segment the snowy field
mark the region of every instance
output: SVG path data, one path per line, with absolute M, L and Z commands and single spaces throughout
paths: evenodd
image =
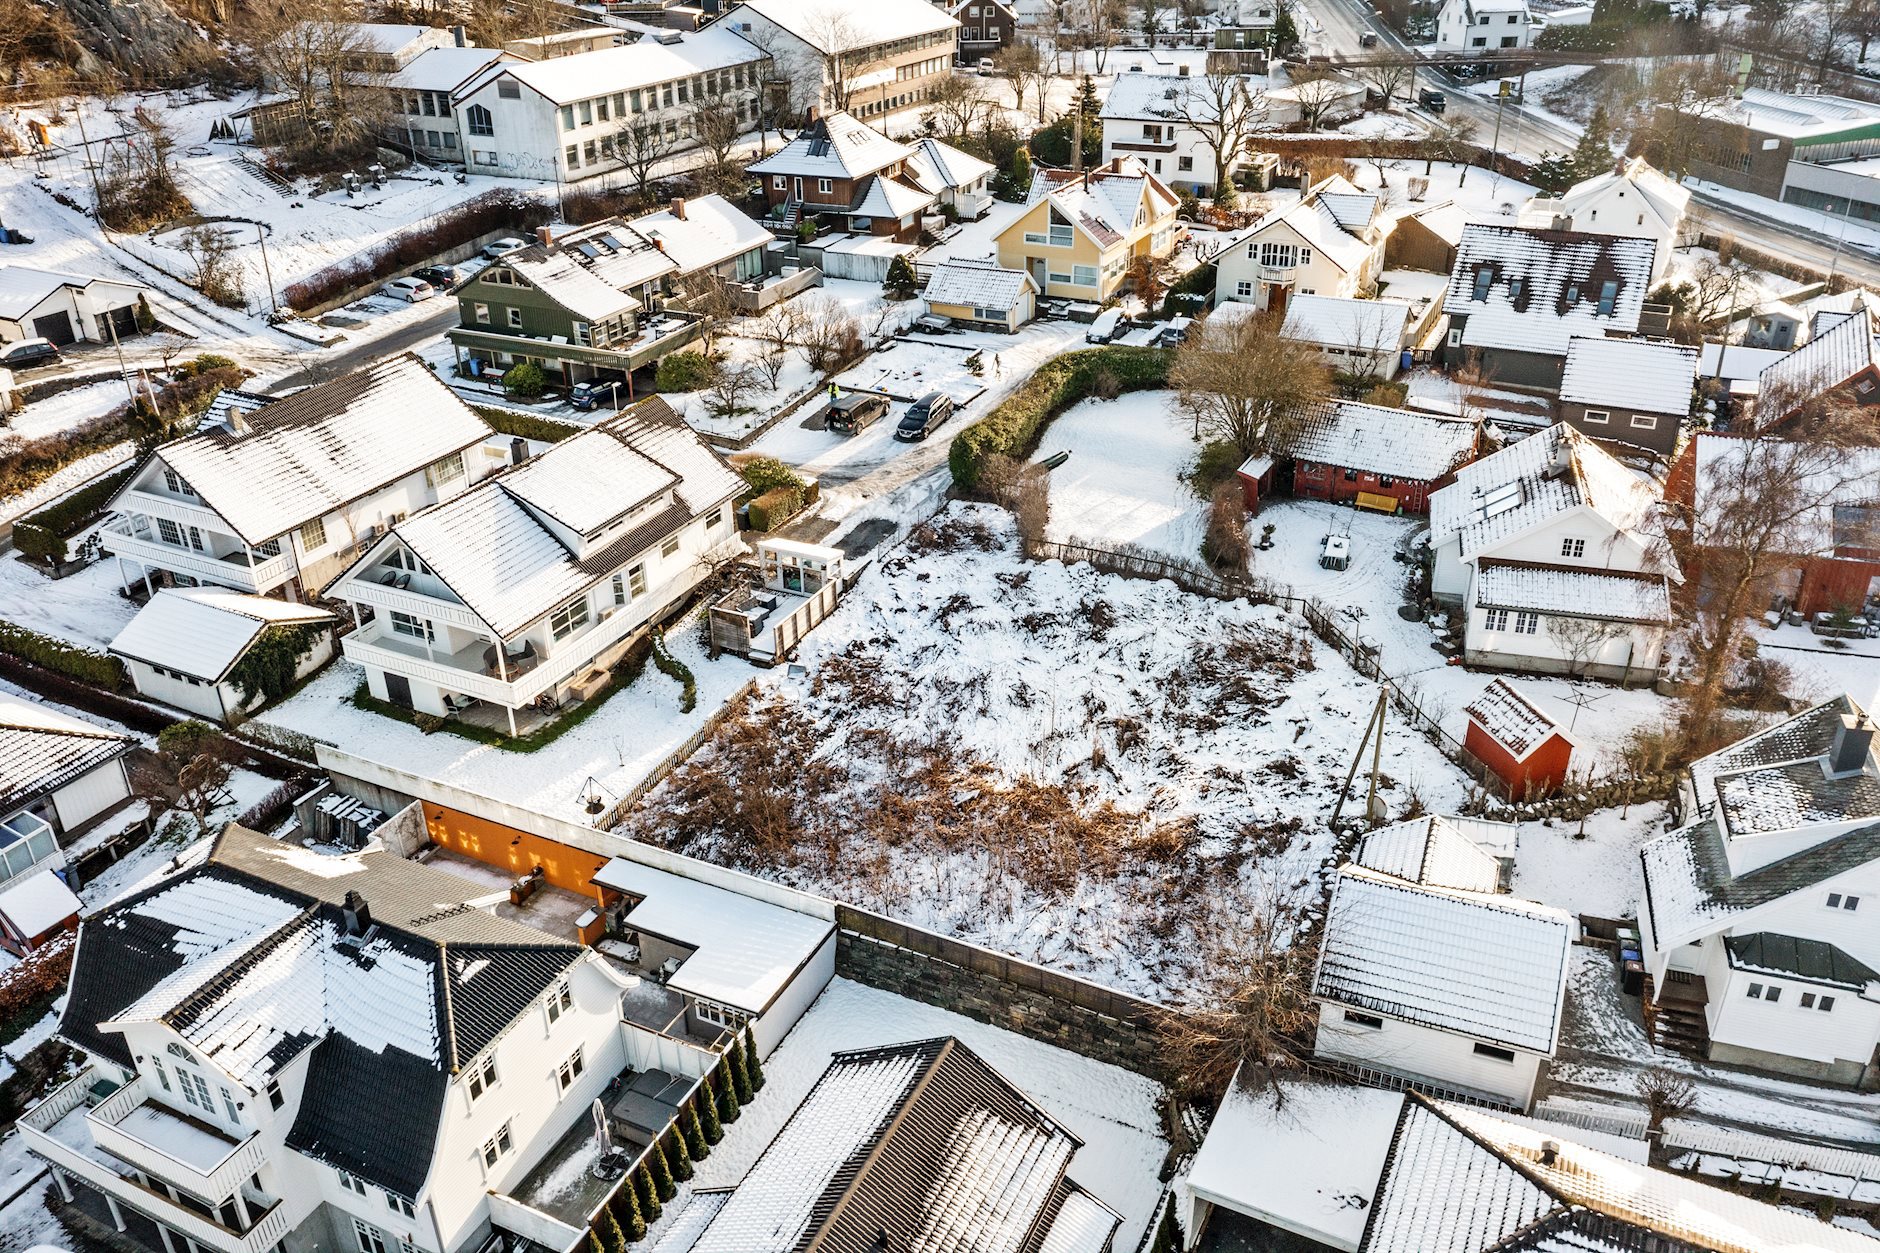
M 1159 1085 L 1135 1073 L 839 977 L 831 983 L 764 1065 L 765 1088 L 749 1106 L 667 1209 L 666 1227 L 674 1223 L 693 1189 L 729 1187 L 739 1183 L 827 1067 L 834 1053 L 953 1035 L 1083 1141 L 1066 1173 L 1123 1216 L 1113 1247 L 1135 1250 L 1160 1195 L 1157 1177 L 1168 1150 L 1157 1106 L 1164 1093 Z
M 91 649 L 103 650 L 134 617 L 139 606 L 119 594 L 119 570 L 116 560 L 98 561 L 63 579 L 52 579 L 38 567 L 10 554 L 0 555 L 0 618 Z M 127 562 L 125 569 L 135 578 L 136 565 Z
M 1040 443 L 1038 459 L 1067 450 L 1071 459 L 1050 473 L 1050 516 L 1047 537 L 1060 543 L 1078 540 L 1102 546 L 1137 545 L 1187 560 L 1198 560 L 1207 507 L 1179 477 L 1191 466 L 1198 451 L 1190 425 L 1175 408 L 1175 395 L 1164 390 L 1127 393 L 1113 400 L 1091 399 L 1073 406 L 1054 421 Z
M 1019 560 L 1008 514 L 988 507 L 959 505 L 869 571 L 801 650 L 807 678 L 767 674 L 753 708 L 737 714 L 623 827 L 625 833 L 786 881 L 998 949 L 1150 995 L 1184 995 L 1206 979 L 1210 945 L 1235 942 L 1250 911 L 1302 889 L 1334 847 L 1327 820 L 1376 690 L 1308 635 L 1302 621 L 1267 605 L 1227 604 L 1077 566 Z M 1425 740 L 1396 725 L 1386 737 L 1381 794 L 1394 813 L 1458 805 L 1466 780 Z M 1170 891 L 1175 883 L 1208 883 L 1207 893 Z
M 909 403 L 935 390 L 946 393 L 961 405 L 983 391 L 982 373 L 992 367 L 978 344 L 962 338 L 956 342 L 932 340 L 896 339 L 832 380 L 845 390 L 875 391 Z

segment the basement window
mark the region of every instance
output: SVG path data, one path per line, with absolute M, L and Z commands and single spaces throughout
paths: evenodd
M 1514 1063 L 1516 1054 L 1511 1050 L 1477 1042 L 1473 1046 L 1473 1050 L 1476 1055 L 1507 1063 Z
M 1355 1026 L 1376 1030 L 1382 1029 L 1384 1025 L 1383 1018 L 1347 1009 L 1343 1013 L 1344 1021 Z

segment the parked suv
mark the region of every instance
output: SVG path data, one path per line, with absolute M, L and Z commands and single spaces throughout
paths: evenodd
M 1446 98 L 1443 92 L 1435 90 L 1423 90 L 1419 96 L 1419 105 L 1430 113 L 1441 114 L 1446 111 Z
M 602 406 L 616 408 L 626 388 L 626 375 L 618 370 L 605 369 L 599 371 L 592 377 L 575 384 L 570 393 L 570 401 L 577 410 L 590 411 Z
M 924 440 L 931 431 L 944 423 L 952 415 L 954 404 L 951 397 L 942 392 L 933 392 L 919 399 L 906 411 L 895 432 L 895 439 L 908 442 Z
M 823 429 L 852 435 L 858 434 L 887 414 L 889 405 L 885 398 L 878 395 L 855 393 L 833 399 L 823 412 Z
M 0 367 L 16 370 L 57 363 L 61 355 L 58 348 L 45 338 L 34 338 L 20 341 L 0 349 Z
M 417 269 L 412 276 L 424 280 L 440 290 L 446 290 L 453 287 L 459 282 L 461 275 L 455 266 L 447 264 L 436 264 Z

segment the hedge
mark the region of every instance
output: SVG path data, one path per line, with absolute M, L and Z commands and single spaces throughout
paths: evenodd
M 950 446 L 949 465 L 956 484 L 967 490 L 975 488 L 985 458 L 998 454 L 1016 457 L 1029 456 L 1052 420 L 1070 406 L 1102 391 L 1111 394 L 1166 386 L 1174 354 L 1171 350 L 1140 347 L 1108 346 L 1068 352 L 1045 363 L 1015 392 L 983 418 L 959 432 Z
M 302 312 L 399 274 L 496 231 L 528 232 L 550 219 L 550 206 L 527 195 L 492 189 L 465 202 L 457 208 L 382 241 L 341 262 L 288 286 L 281 295 L 289 307 Z
M 664 632 L 656 629 L 652 634 L 652 657 L 656 666 L 660 671 L 682 684 L 681 711 L 690 713 L 695 707 L 697 696 L 696 678 L 690 668 L 672 656 L 666 648 Z
M 748 503 L 749 529 L 758 532 L 769 532 L 782 525 L 798 514 L 806 503 L 804 489 L 800 486 L 785 486 L 774 488 L 757 496 Z
M 134 473 L 137 465 L 133 464 L 98 478 L 50 505 L 17 521 L 13 529 L 13 541 L 17 550 L 28 557 L 42 557 L 59 563 L 67 559 L 67 541 L 102 515 L 107 502 Z
M 555 443 L 579 433 L 584 428 L 571 424 L 530 414 L 484 406 L 471 406 L 496 433 L 546 443 Z
M 122 662 L 114 656 L 78 646 L 10 622 L 0 621 L 0 651 L 53 672 L 111 691 L 123 690 L 129 683 L 129 676 Z

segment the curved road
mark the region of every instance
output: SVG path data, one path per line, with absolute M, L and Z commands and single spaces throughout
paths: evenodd
M 1880 260 L 1807 228 L 1730 203 L 1694 189 L 1688 220 L 1707 232 L 1733 237 L 1744 246 L 1820 270 L 1844 275 L 1864 285 L 1880 286 Z M 1305 0 L 1318 29 L 1307 38 L 1313 52 L 1358 54 L 1365 51 L 1411 51 L 1410 46 L 1362 0 Z M 1500 147 L 1511 154 L 1526 157 L 1571 150 L 1580 136 L 1550 117 L 1512 103 L 1504 107 Z M 1416 79 L 1419 88 L 1433 80 L 1448 99 L 1444 120 L 1467 118 L 1476 125 L 1478 140 L 1485 143 L 1494 135 L 1497 106 L 1486 99 L 1461 90 L 1461 83 L 1438 71 L 1418 69 Z M 1376 49 L 1362 49 L 1361 35 L 1375 32 L 1379 41 Z

